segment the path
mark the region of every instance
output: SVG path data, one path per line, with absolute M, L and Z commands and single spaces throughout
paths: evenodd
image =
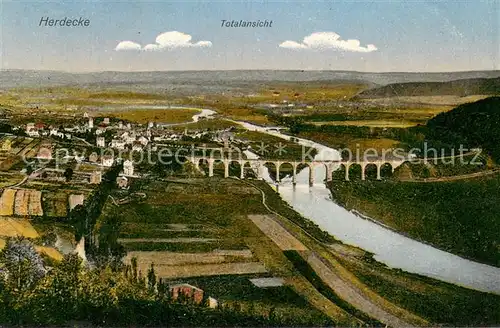
M 487 176 L 493 175 L 500 172 L 500 169 L 493 169 L 491 170 L 484 171 L 472 173 L 460 175 L 450 176 L 435 178 L 414 179 L 414 180 L 406 179 L 402 179 L 399 181 L 406 182 L 423 183 L 446 182 L 471 179 Z
M 26 182 L 28 180 L 29 176 L 27 174 L 22 180 L 12 185 L 3 187 L 3 189 L 10 188 L 15 188 L 20 186 Z
M 411 327 L 416 325 L 394 316 L 391 312 L 402 314 L 406 317 L 411 317 L 416 322 L 420 324 L 426 324 L 424 320 L 389 302 L 384 302 L 384 305 L 389 305 L 389 308 L 378 302 L 373 301 L 369 294 L 374 294 L 367 287 L 363 285 L 363 291 L 359 287 L 361 283 L 357 284 L 353 283 L 326 264 L 328 261 L 313 250 L 299 251 L 302 256 L 318 275 L 338 296 L 371 317 L 383 323 L 393 327 Z M 245 183 L 252 186 L 261 192 L 262 198 L 262 203 L 267 210 L 278 217 L 288 220 L 273 210 L 267 205 L 266 200 L 265 192 L 258 187 L 247 181 L 241 180 Z M 302 230 L 306 234 L 317 242 L 317 240 L 306 232 Z M 294 236 L 293 232 L 287 229 L 287 232 Z

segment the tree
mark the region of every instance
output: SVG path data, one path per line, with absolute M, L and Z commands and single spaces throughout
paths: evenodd
M 147 275 L 147 278 L 148 288 L 151 293 L 153 293 L 155 292 L 156 280 L 156 276 L 153 263 L 151 263 L 151 265 Z
M 136 257 L 132 257 L 131 261 L 132 273 L 132 280 L 133 282 L 137 282 L 138 276 L 137 259 Z
M 82 260 L 75 254 L 64 255 L 63 260 L 55 265 L 44 278 L 40 281 L 29 295 L 28 304 L 29 316 L 34 323 L 40 323 L 61 324 L 71 320 L 80 319 L 83 315 L 81 297 L 83 293 L 83 279 Z
M 41 257 L 37 252 L 32 242 L 22 237 L 15 237 L 7 239 L 5 248 L 0 253 L 0 261 L 3 265 L 1 268 L 1 273 L 7 286 L 11 287 L 16 292 L 32 288 L 38 280 L 44 276 L 47 271 Z
M 34 171 L 34 169 L 32 165 L 28 165 L 26 168 L 26 173 L 27 175 L 31 175 Z
M 64 172 L 64 176 L 66 180 L 66 182 L 69 182 L 72 178 L 74 173 L 72 168 L 66 168 Z

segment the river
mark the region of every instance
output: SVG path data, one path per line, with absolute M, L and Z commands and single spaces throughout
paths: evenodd
M 376 223 L 356 215 L 333 202 L 329 191 L 323 182 L 325 177 L 325 167 L 316 167 L 315 172 L 315 185 L 309 188 L 308 169 L 304 169 L 297 174 L 297 185 L 293 186 L 290 178 L 282 179 L 277 188 L 280 196 L 297 211 L 317 224 L 323 229 L 339 240 L 347 244 L 359 247 L 374 254 L 375 259 L 393 268 L 398 268 L 408 272 L 414 273 L 473 289 L 500 295 L 500 268 L 487 265 L 468 260 L 399 234 Z M 304 146 L 317 148 L 318 152 L 314 159 L 339 159 L 339 153 L 335 150 L 311 141 L 298 138 L 298 142 Z M 258 126 L 243 122 L 237 122 L 247 129 L 266 133 L 289 140 L 290 136 Z M 272 187 L 276 185 L 264 167 L 263 177 Z M 257 156 L 247 150 L 246 154 L 251 158 L 257 158 Z

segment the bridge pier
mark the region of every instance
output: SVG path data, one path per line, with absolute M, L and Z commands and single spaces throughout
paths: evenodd
M 209 169 L 209 177 L 213 177 L 214 174 L 213 170 L 214 172 L 214 160 L 212 159 L 208 159 Z
M 328 182 L 331 182 L 332 181 L 332 177 L 333 167 L 330 165 L 326 165 L 326 179 L 324 179 Z
M 224 165 L 224 178 L 228 178 L 229 176 L 229 162 L 225 160 L 223 161 Z
M 310 165 L 309 168 L 310 168 L 309 171 L 309 185 L 311 188 L 314 184 L 314 165 Z
M 240 179 L 244 179 L 245 175 L 244 174 L 244 170 L 245 162 L 241 162 L 240 160 L 239 164 L 240 162 Z
M 258 164 L 257 162 L 256 171 L 257 177 L 260 181 L 261 180 L 263 179 L 262 174 L 262 166 L 260 162 Z
M 282 164 L 289 163 L 293 169 L 292 183 L 296 186 L 297 180 L 297 169 L 299 165 L 304 164 L 309 167 L 309 185 L 313 187 L 315 178 L 314 176 L 315 166 L 324 165 L 326 172 L 326 182 L 331 182 L 335 163 L 338 164 L 344 165 L 345 169 L 345 180 L 350 181 L 349 172 L 350 167 L 354 164 L 359 164 L 361 167 L 361 179 L 366 181 L 366 170 L 368 165 L 373 164 L 376 166 L 376 177 L 378 181 L 382 179 L 381 171 L 385 164 L 391 164 L 391 170 L 394 174 L 395 169 L 405 162 L 402 160 L 385 161 L 379 160 L 371 162 L 330 161 L 313 161 L 309 162 L 283 161 L 269 161 L 261 159 L 249 159 L 241 160 L 234 160 L 240 164 L 240 173 L 239 175 L 241 179 L 245 179 L 245 164 L 249 163 L 251 169 L 255 171 L 258 179 L 263 179 L 263 166 L 267 163 L 271 163 L 275 165 L 276 169 L 276 183 L 280 183 L 280 168 Z M 218 159 L 203 157 L 196 157 L 192 156 L 187 158 L 195 165 L 196 169 L 201 170 L 200 161 L 206 161 L 208 164 L 208 176 L 213 178 L 215 163 L 217 161 L 221 161 L 224 166 L 224 177 L 228 178 L 230 174 L 229 173 L 230 160 L 226 158 L 222 159 Z

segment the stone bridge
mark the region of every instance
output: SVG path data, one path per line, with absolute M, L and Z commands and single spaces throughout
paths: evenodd
M 274 165 L 276 173 L 276 181 L 279 182 L 280 178 L 280 170 L 281 166 L 287 164 L 291 166 L 293 170 L 292 179 L 293 184 L 296 184 L 297 170 L 302 167 L 309 167 L 309 185 L 314 185 L 315 170 L 325 168 L 325 180 L 328 182 L 332 181 L 332 173 L 343 165 L 345 169 L 345 180 L 349 181 L 349 168 L 358 164 L 361 168 L 361 179 L 366 180 L 366 169 L 370 166 L 376 167 L 377 176 L 377 180 L 381 180 L 381 172 L 383 167 L 387 166 L 391 168 L 391 172 L 406 161 L 405 159 L 385 160 L 361 161 L 327 160 L 297 161 L 279 160 L 253 159 L 233 159 L 227 158 L 221 159 L 201 157 L 188 157 L 188 160 L 195 165 L 198 170 L 200 170 L 200 164 L 204 164 L 208 166 L 208 176 L 211 177 L 214 175 L 214 166 L 216 162 L 224 164 L 224 177 L 229 178 L 229 166 L 233 163 L 239 164 L 240 168 L 240 178 L 245 179 L 245 168 L 248 167 L 255 171 L 259 179 L 262 179 L 262 170 L 265 165 Z

